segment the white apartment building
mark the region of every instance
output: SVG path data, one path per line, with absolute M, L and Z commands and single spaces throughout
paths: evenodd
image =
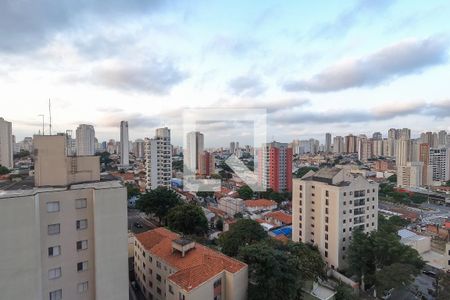
M 194 175 L 199 173 L 199 171 L 201 156 L 204 151 L 204 135 L 196 130 L 195 132 L 191 132 L 187 133 L 184 145 L 184 171 L 185 175 Z
M 404 166 L 399 166 L 397 176 L 397 187 L 419 187 L 425 184 L 423 181 L 424 175 L 423 176 L 424 168 L 424 162 L 409 162 Z
M 91 125 L 84 124 L 80 124 L 77 129 L 76 132 L 76 139 L 77 155 L 80 156 L 87 156 L 94 155 L 95 153 L 95 131 L 93 126 Z
M 431 148 L 429 154 L 430 161 L 429 164 L 431 167 L 432 181 L 437 184 L 441 182 L 448 181 L 450 178 L 450 172 L 449 165 L 450 163 L 449 148 L 444 147 L 442 148 Z
M 123 300 L 128 298 L 127 225 L 126 200 L 126 189 L 116 180 L 110 181 L 100 178 L 99 157 L 67 157 L 65 153 L 65 136 L 34 136 L 36 157 L 35 178 L 30 177 L 20 182 L 0 187 L 0 263 L 0 299 L 24 299 L 43 300 L 82 299 L 91 300 L 96 299 Z
M 341 136 L 335 136 L 333 139 L 333 153 L 339 154 L 344 152 L 344 138 Z
M 140 159 L 144 158 L 145 154 L 145 144 L 143 139 L 137 139 L 133 144 L 133 152 L 136 158 Z
M 126 121 L 121 121 L 120 126 L 120 163 L 121 167 L 126 168 L 129 166 L 129 154 L 130 150 L 129 145 L 129 139 L 128 122 Z
M 151 300 L 201 300 L 205 299 L 218 300 L 247 300 L 248 274 L 248 266 L 244 263 L 224 255 L 198 243 L 182 238 L 177 234 L 161 227 L 136 235 L 134 246 L 134 268 L 136 281 L 146 299 Z
M 156 133 L 153 139 L 145 138 L 146 176 L 146 187 L 148 190 L 155 189 L 160 186 L 171 188 L 172 168 L 172 149 L 170 135 L 170 131 L 167 127 L 156 129 Z
M 6 167 L 10 169 L 14 167 L 13 164 L 13 150 L 12 127 L 12 123 L 4 120 L 3 118 L 0 118 L 0 165 Z
M 315 172 L 311 171 L 302 178 L 293 180 L 293 210 L 292 223 L 293 233 L 292 238 L 294 242 L 310 243 L 317 245 L 328 266 L 335 269 L 344 269 L 347 265 L 347 251 L 351 242 L 353 230 L 360 229 L 367 233 L 378 228 L 378 184 L 369 180 L 358 174 L 352 174 L 349 170 L 337 168 L 326 168 Z

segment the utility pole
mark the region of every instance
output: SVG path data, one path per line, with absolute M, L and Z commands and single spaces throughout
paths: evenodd
M 50 133 L 48 134 L 52 135 L 52 123 L 51 108 L 51 102 L 50 98 L 48 103 L 49 109 L 49 131 Z

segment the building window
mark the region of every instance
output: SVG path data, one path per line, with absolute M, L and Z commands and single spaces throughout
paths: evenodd
M 343 196 L 346 196 L 346 192 L 345 193 L 344 191 Z
M 299 233 L 299 236 L 302 236 L 302 231 L 300 229 Z
M 76 209 L 80 209 L 88 207 L 87 206 L 87 199 L 76 199 L 75 201 L 75 205 Z
M 343 242 L 347 241 L 346 240 L 345 236 L 343 239 Z
M 329 191 L 326 191 L 325 194 L 326 197 L 329 197 Z
M 48 271 L 48 279 L 53 280 L 51 279 L 56 279 L 60 277 L 61 277 L 61 267 L 57 267 L 59 268 L 53 268 Z
M 58 246 L 49 247 L 48 250 L 48 256 L 51 257 L 55 257 L 60 255 L 61 253 L 61 246 L 58 245 Z
M 325 249 L 328 249 L 328 244 L 329 243 L 325 242 Z
M 302 191 L 302 185 L 300 185 L 299 188 L 300 191 Z
M 179 300 L 185 300 L 185 295 L 181 293 L 179 293 Z
M 325 213 L 328 214 L 328 208 L 325 208 Z
M 312 189 L 315 189 L 315 186 L 313 184 Z
M 82 241 L 77 241 L 76 243 L 76 247 L 77 251 L 86 250 L 88 247 L 88 241 L 86 240 L 80 240 Z
M 60 205 L 59 201 L 55 201 L 53 202 L 47 202 L 46 204 L 47 208 L 47 212 L 49 213 L 54 212 L 59 212 L 60 210 Z
M 52 300 L 62 300 L 62 289 L 58 289 L 60 290 L 51 291 L 49 294 L 49 299 Z
M 161 268 L 161 264 L 158 260 L 156 263 L 156 264 L 158 268 Z
M 342 250 L 345 251 L 346 249 L 346 247 L 342 247 Z
M 173 292 L 173 288 L 170 284 L 169 287 L 169 293 L 171 294 L 175 294 Z
M 149 284 L 150 288 L 153 288 L 153 282 L 149 280 Z
M 345 260 L 346 258 L 345 254 L 344 256 L 343 254 L 342 259 Z
M 150 255 L 148 258 L 151 263 L 152 261 L 152 257 Z
M 83 293 L 87 291 L 88 291 L 88 283 L 87 281 L 85 282 L 79 283 L 77 288 L 78 292 L 79 293 Z
M 328 225 L 325 225 L 325 231 L 328 231 Z
M 325 218 L 325 222 L 328 223 L 329 221 L 329 217 L 327 215 Z
M 52 224 L 48 225 L 48 235 L 55 235 L 60 233 L 60 224 Z
M 328 251 L 325 251 L 325 256 L 327 259 L 328 255 Z
M 157 288 L 157 292 L 160 296 L 161 294 L 161 290 L 158 286 Z
M 346 231 L 345 227 L 343 230 L 344 234 Z
M 313 198 L 315 195 L 313 192 L 312 194 L 311 194 Z
M 77 263 L 77 271 L 79 272 L 86 271 L 88 267 L 88 261 L 83 261 L 85 262 L 81 262 Z
M 329 201 L 330 200 L 326 199 L 325 204 L 328 205 L 329 205 Z
M 161 281 L 161 277 L 158 273 L 156 276 L 156 278 L 160 283 Z
M 328 234 L 325 234 L 325 240 L 329 241 L 328 240 Z
M 81 220 L 77 220 L 76 223 L 76 229 L 78 230 L 82 230 L 86 229 L 88 225 L 87 223 L 88 223 L 87 219 L 83 219 Z
M 345 218 L 343 221 L 344 225 L 346 222 Z

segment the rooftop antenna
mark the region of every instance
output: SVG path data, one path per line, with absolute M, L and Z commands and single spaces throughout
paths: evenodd
M 45 115 L 43 114 L 39 114 L 38 116 L 42 117 L 42 135 L 45 135 L 45 125 L 44 127 Z
M 49 107 L 49 130 L 51 136 L 52 134 L 52 124 L 51 109 L 51 101 L 50 98 L 48 103 Z

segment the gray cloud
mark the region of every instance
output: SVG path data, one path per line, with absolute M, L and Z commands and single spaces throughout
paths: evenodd
M 205 51 L 208 52 L 212 50 L 220 54 L 229 54 L 235 56 L 241 56 L 247 54 L 255 49 L 259 46 L 259 42 L 258 42 L 252 38 L 248 37 L 236 37 L 228 35 L 220 34 L 214 37 L 207 45 Z
M 167 60 L 163 61 L 157 60 L 152 60 L 139 63 L 116 62 L 112 63 L 104 64 L 93 69 L 91 77 L 86 80 L 108 87 L 123 90 L 142 92 L 158 95 L 168 94 L 173 87 L 180 83 L 188 77 L 187 73 L 182 71 L 171 62 Z
M 241 76 L 233 79 L 228 82 L 228 88 L 230 92 L 234 95 L 248 97 L 253 97 L 258 96 L 264 93 L 267 87 L 262 81 L 259 77 L 250 75 L 245 76 Z
M 129 127 L 140 128 L 152 128 L 160 125 L 160 120 L 152 116 L 145 115 L 140 113 L 118 113 L 114 114 L 107 114 L 100 118 L 96 125 L 104 127 L 115 127 L 119 128 L 120 122 L 124 120 L 129 122 Z
M 367 56 L 356 59 L 349 59 L 335 64 L 327 68 L 309 79 L 306 79 L 286 82 L 283 86 L 286 91 L 297 91 L 326 92 L 337 91 L 355 87 L 371 86 L 375 86 L 396 78 L 402 75 L 413 73 L 417 73 L 431 66 L 440 64 L 446 61 L 447 55 L 447 46 L 443 39 L 439 37 L 430 37 L 430 38 L 419 40 L 412 39 L 402 41 L 382 49 Z
M 29 0 L 23 0 L 21 1 L 0 1 L 0 51 L 8 52 L 27 51 L 31 51 L 36 48 L 43 45 L 58 32 L 74 26 L 78 26 L 92 20 L 100 21 L 111 20 L 116 20 L 122 17 L 127 16 L 131 17 L 136 14 L 148 14 L 160 8 L 165 1 L 161 0 L 141 1 L 143 0 L 113 0 L 109 1 L 97 0 L 82 1 L 62 0 L 57 1 L 49 0 L 41 0 L 37 1 Z

